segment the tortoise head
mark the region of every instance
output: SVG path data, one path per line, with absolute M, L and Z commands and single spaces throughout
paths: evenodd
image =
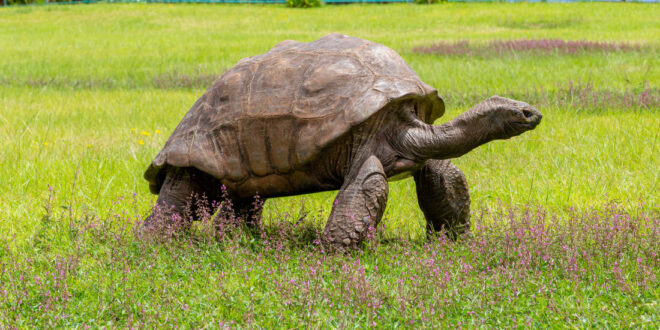
M 511 99 L 498 96 L 492 96 L 477 105 L 465 114 L 477 117 L 482 131 L 486 133 L 493 139 L 505 139 L 522 134 L 526 131 L 534 129 L 540 122 L 542 118 L 542 114 L 536 109 L 527 103 Z
M 493 95 L 447 123 L 436 126 L 413 127 L 406 130 L 401 138 L 400 148 L 402 153 L 408 155 L 409 159 L 414 159 L 419 162 L 429 159 L 445 159 L 458 157 L 483 144 L 496 139 L 506 139 L 516 136 L 533 129 L 540 123 L 542 116 L 540 112 L 527 103 Z

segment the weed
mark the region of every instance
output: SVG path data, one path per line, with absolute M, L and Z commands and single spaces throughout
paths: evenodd
M 427 54 L 457 56 L 513 56 L 519 53 L 528 53 L 534 55 L 556 55 L 560 54 L 573 55 L 581 54 L 587 52 L 638 52 L 643 51 L 649 47 L 647 46 L 625 42 L 611 42 L 582 40 L 570 41 L 555 39 L 520 39 L 516 40 L 498 40 L 490 41 L 484 44 L 478 44 L 474 45 L 466 40 L 447 42 L 438 42 L 428 46 L 418 46 L 413 48 L 413 52 L 420 54 Z
M 39 324 L 57 326 L 114 324 L 152 326 L 174 322 L 194 326 L 203 324 L 208 316 L 241 326 L 269 327 L 275 324 L 265 313 L 292 326 L 306 326 L 328 322 L 337 325 L 359 324 L 369 326 L 404 322 L 409 325 L 428 326 L 435 324 L 492 324 L 492 315 L 499 315 L 500 325 L 516 325 L 514 318 L 516 308 L 528 309 L 526 322 L 546 322 L 550 324 L 577 324 L 584 318 L 615 326 L 645 326 L 644 318 L 613 317 L 599 306 L 608 301 L 631 306 L 651 301 L 658 288 L 660 225 L 657 209 L 628 211 L 613 202 L 581 212 L 573 211 L 563 219 L 538 206 L 519 208 L 507 206 L 477 212 L 471 233 L 454 242 L 441 233 L 431 235 L 427 240 L 401 244 L 371 237 L 368 248 L 346 254 L 327 253 L 319 243 L 321 231 L 310 222 L 302 223 L 283 218 L 269 224 L 258 234 L 246 227 L 236 224 L 236 218 L 226 208 L 213 215 L 206 209 L 206 216 L 191 229 L 172 237 L 171 232 L 145 229 L 139 216 L 117 213 L 103 221 L 89 214 L 74 222 L 74 235 L 62 252 L 48 251 L 33 256 L 4 247 L 0 280 L 0 305 L 4 324 Z M 66 214 L 54 221 L 52 231 L 57 235 L 64 235 Z M 579 304 L 580 298 L 596 302 L 575 310 L 565 303 L 566 298 Z M 97 318 L 89 318 L 100 309 L 108 311 Z M 647 317 L 652 310 L 643 309 L 638 312 Z M 229 231 L 234 234 L 219 235 L 218 230 Z

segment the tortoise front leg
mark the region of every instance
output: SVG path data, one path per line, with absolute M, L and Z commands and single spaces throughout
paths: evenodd
M 336 198 L 328 221 L 325 230 L 324 237 L 326 241 L 339 250 L 343 250 L 355 248 L 365 239 L 369 228 L 377 226 L 383 215 L 387 201 L 388 187 L 386 177 L 381 162 L 374 156 L 370 156 L 367 160 L 351 170 L 346 178 Z
M 209 175 L 193 168 L 171 168 L 167 173 L 163 184 L 160 190 L 158 199 L 151 215 L 145 219 L 144 226 L 154 225 L 156 221 L 165 224 L 173 224 L 180 221 L 185 226 L 189 225 L 192 220 L 197 220 L 200 216 L 202 212 L 206 211 L 212 214 L 215 212 L 214 205 L 220 198 L 220 186 L 217 180 Z
M 454 239 L 459 235 L 470 229 L 470 199 L 467 181 L 463 173 L 448 160 L 439 160 L 431 159 L 418 171 L 414 175 L 419 205 L 425 216 L 429 233 L 435 231 L 446 230 L 450 238 Z

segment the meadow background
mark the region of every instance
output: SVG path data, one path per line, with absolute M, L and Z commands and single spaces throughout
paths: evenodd
M 503 4 L 451 4 L 424 6 L 404 4 L 331 6 L 302 10 L 273 5 L 215 5 L 111 4 L 1 8 L 0 18 L 0 325 L 9 327 L 182 325 L 186 327 L 335 326 L 433 327 L 438 326 L 658 326 L 659 157 L 660 61 L 660 6 L 645 4 Z M 258 234 L 241 232 L 220 239 L 201 224 L 196 234 L 143 237 L 134 229 L 155 200 L 141 175 L 183 115 L 216 77 L 243 57 L 265 52 L 282 39 L 312 41 L 334 31 L 383 43 L 398 52 L 421 77 L 444 97 L 448 111 L 438 122 L 448 121 L 480 100 L 494 94 L 525 100 L 540 109 L 545 118 L 537 129 L 510 140 L 490 143 L 454 161 L 465 173 L 471 188 L 474 235 L 453 244 L 438 237 L 425 241 L 424 224 L 411 179 L 392 183 L 382 229 L 364 250 L 347 255 L 327 255 L 313 242 L 331 209 L 334 192 L 267 200 L 263 223 L 271 230 Z M 542 44 L 523 48 L 497 49 L 499 40 L 548 39 L 601 42 L 597 45 L 563 49 Z

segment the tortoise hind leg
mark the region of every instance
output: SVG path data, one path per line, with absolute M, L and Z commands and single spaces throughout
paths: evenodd
M 216 179 L 205 173 L 193 168 L 171 168 L 168 172 L 159 193 L 159 196 L 151 215 L 145 219 L 144 225 L 147 226 L 161 223 L 170 225 L 178 222 L 187 227 L 193 220 L 197 220 L 204 212 L 214 213 L 215 202 L 221 198 L 220 191 L 220 184 Z
M 340 250 L 356 248 L 366 237 L 369 227 L 376 227 L 383 215 L 387 201 L 388 187 L 386 177 L 381 162 L 374 156 L 370 156 L 367 160 L 350 171 L 335 200 L 324 234 L 325 241 Z
M 428 232 L 446 230 L 449 237 L 453 239 L 470 229 L 470 197 L 467 182 L 463 173 L 448 160 L 439 160 L 431 159 L 418 171 L 414 175 L 419 206 L 425 215 Z

